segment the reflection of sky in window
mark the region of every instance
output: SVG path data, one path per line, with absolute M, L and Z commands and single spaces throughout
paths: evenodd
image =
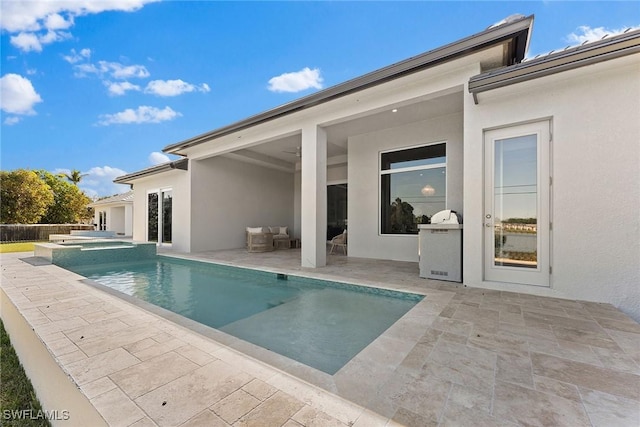
M 443 157 L 438 157 L 422 159 L 404 161 L 394 162 L 389 165 L 389 169 L 397 169 L 413 167 L 418 166 L 425 166 L 438 164 L 442 164 L 446 162 L 446 157 L 442 156 Z
M 495 213 L 497 220 L 505 220 L 509 218 L 524 218 L 537 217 L 537 139 L 535 134 L 495 141 L 494 175 Z
M 446 189 L 446 178 L 445 167 L 433 169 L 394 173 L 390 175 L 390 204 L 398 198 L 412 205 L 414 209 L 414 215 L 426 215 L 430 216 L 439 211 L 445 209 Z M 433 194 L 427 196 L 423 194 L 422 190 L 427 185 L 431 186 L 434 190 Z

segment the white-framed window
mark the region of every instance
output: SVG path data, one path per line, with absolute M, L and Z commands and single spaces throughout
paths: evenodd
M 409 235 L 418 234 L 418 224 L 429 223 L 431 215 L 446 208 L 446 142 L 439 142 L 424 145 L 380 153 L 380 234 Z
M 165 189 L 152 190 L 147 192 L 147 241 L 168 244 L 172 243 L 172 188 L 163 188 Z

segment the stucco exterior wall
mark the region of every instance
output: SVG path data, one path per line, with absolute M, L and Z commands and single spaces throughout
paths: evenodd
M 147 241 L 147 195 L 149 191 L 155 191 L 159 189 L 172 188 L 172 194 L 172 248 L 178 251 L 189 252 L 191 247 L 191 198 L 190 171 L 173 170 L 143 178 L 135 181 L 134 186 L 133 219 L 133 240 L 138 241 Z
M 114 231 L 118 234 L 125 235 L 125 206 L 120 206 L 118 207 L 114 207 L 108 208 L 107 219 L 108 225 L 107 229 Z
M 133 230 L 133 204 L 128 204 L 124 206 L 125 213 L 124 211 L 124 235 L 129 237 L 132 236 Z
M 447 145 L 447 208 L 463 213 L 463 144 L 462 140 L 463 130 L 463 117 L 461 112 L 396 128 L 350 137 L 348 144 L 348 205 L 349 255 L 356 257 L 388 259 L 406 261 L 418 261 L 418 235 L 380 235 L 380 191 L 379 158 L 381 151 L 404 148 L 417 145 L 446 141 Z
M 239 248 L 246 246 L 245 229 L 249 226 L 283 226 L 294 227 L 294 174 L 249 164 L 223 157 L 215 157 L 191 162 L 190 169 L 192 176 L 192 204 L 191 221 L 192 227 L 191 252 Z
M 465 96 L 465 177 L 464 282 L 468 285 L 611 303 L 640 322 L 640 54 L 594 65 L 481 94 L 479 105 L 474 105 L 471 95 Z M 552 121 L 551 167 L 553 179 L 551 205 L 553 228 L 551 236 L 551 264 L 553 268 L 550 288 L 487 282 L 483 281 L 482 246 L 483 200 L 479 196 L 483 190 L 483 129 L 546 118 Z
M 329 165 L 327 168 L 327 182 L 329 186 L 336 183 L 343 183 L 347 182 L 347 178 L 348 174 L 347 165 L 345 164 L 340 164 L 338 165 Z

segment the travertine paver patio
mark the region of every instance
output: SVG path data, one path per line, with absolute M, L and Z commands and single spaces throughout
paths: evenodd
M 327 267 L 315 270 L 299 268 L 299 249 L 252 255 L 240 250 L 203 253 L 188 257 L 384 287 L 422 293 L 427 297 L 332 377 L 221 333 L 168 315 L 182 325 L 196 328 L 196 332 L 79 281 L 83 278 L 53 265 L 34 266 L 19 259 L 27 255 L 2 255 L 2 287 L 60 364 L 111 425 L 287 425 L 359 425 L 497 425 L 640 426 L 640 325 L 610 305 L 565 300 L 462 287 L 449 283 L 418 279 L 417 264 L 331 256 Z

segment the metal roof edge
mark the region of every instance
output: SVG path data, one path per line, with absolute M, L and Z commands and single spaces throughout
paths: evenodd
M 495 27 L 491 27 L 483 31 L 424 53 L 374 71 L 282 105 L 231 124 L 177 143 L 166 146 L 164 152 L 176 154 L 179 149 L 191 147 L 216 138 L 223 136 L 305 109 L 324 103 L 329 101 L 421 70 L 477 51 L 513 38 L 516 42 L 513 51 L 513 61 L 517 63 L 524 58 L 534 17 L 530 15 L 518 20 Z
M 578 46 L 549 54 L 545 56 L 477 75 L 472 77 L 469 81 L 468 90 L 475 96 L 479 93 L 549 75 L 589 65 L 640 52 L 640 30 L 636 30 L 587 44 Z
M 130 190 L 124 193 L 119 194 L 104 198 L 104 199 L 97 200 L 87 205 L 89 207 L 95 207 L 107 204 L 129 203 L 133 203 L 133 191 Z
M 119 184 L 130 184 L 133 180 L 175 169 L 184 170 L 188 170 L 188 159 L 184 158 L 155 166 L 148 168 L 135 172 L 128 174 L 120 176 L 114 179 L 113 182 Z

